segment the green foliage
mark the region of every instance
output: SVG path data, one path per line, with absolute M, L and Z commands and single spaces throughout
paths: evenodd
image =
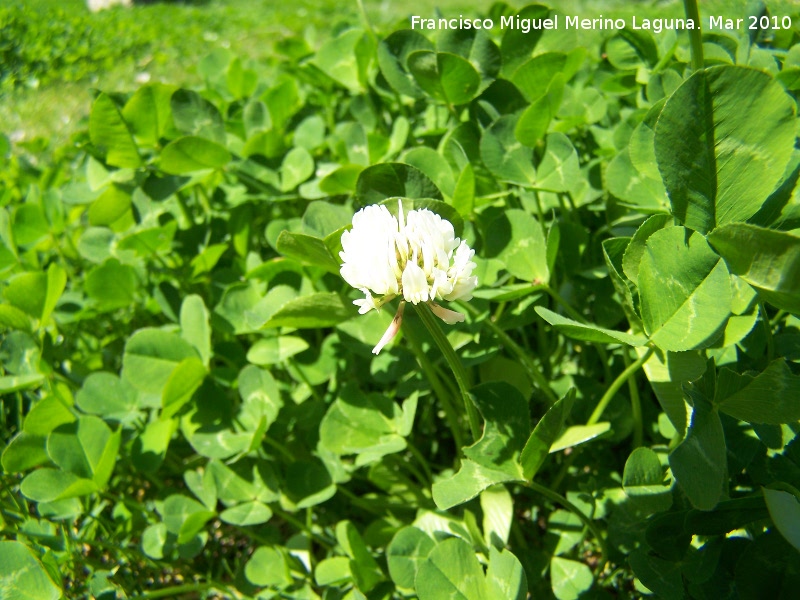
M 0 37 L 3 41 L 0 51 L 0 90 L 8 91 L 20 86 L 36 87 L 55 81 L 77 81 L 103 70 L 110 70 L 130 53 L 137 52 L 150 45 L 145 24 L 128 21 L 117 11 L 109 11 L 104 15 L 91 15 L 80 5 L 66 8 L 53 6 L 31 7 L 22 2 L 13 1 L 0 8 Z
M 796 24 L 770 37 L 705 34 L 706 69 L 692 71 L 688 39 L 671 31 L 609 30 L 584 48 L 565 31 L 376 31 L 347 23 L 325 36 L 289 35 L 276 42 L 269 70 L 218 49 L 197 64 L 201 89 L 152 82 L 129 93 L 97 93 L 77 142 L 32 165 L 31 152 L 0 137 L 0 396 L 2 454 L 0 588 L 21 597 L 167 597 L 491 599 L 633 597 L 645 590 L 664 598 L 781 597 L 800 574 L 800 445 L 800 290 L 797 97 L 800 37 Z M 443 216 L 475 250 L 476 298 L 450 307 L 465 312 L 465 323 L 430 330 L 428 314 L 406 309 L 400 336 L 375 357 L 372 352 L 398 305 L 360 315 L 351 302 L 360 296 L 339 277 L 341 238 L 358 209 L 379 202 L 395 213 L 424 207 Z M 530 5 L 517 12 L 538 19 L 555 14 L 547 6 Z M 17 31 L 23 27 L 14 6 L 0 14 Z M 36 75 L 16 66 L 4 87 Z M 513 10 L 499 3 L 488 10 L 494 20 Z
M 50 599 L 55 600 L 60 597 L 59 589 L 50 579 L 46 570 L 25 545 L 15 541 L 1 541 L 0 546 L 0 562 L 3 566 L 3 576 L 2 581 L 4 593 L 10 597 L 14 597 L 22 599 Z

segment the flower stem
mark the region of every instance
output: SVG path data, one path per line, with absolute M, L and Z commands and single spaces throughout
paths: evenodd
M 702 39 L 702 32 L 697 0 L 684 0 L 685 15 L 690 19 L 698 26 L 694 29 L 689 29 L 689 34 L 691 47 L 692 69 L 695 71 L 704 69 L 704 61 Z
M 473 440 L 477 440 L 480 436 L 480 423 L 478 413 L 470 395 L 467 375 L 461 362 L 427 304 L 415 305 L 416 311 L 436 343 L 453 373 L 464 403 Z
M 419 365 L 429 382 L 434 393 L 439 400 L 447 422 L 458 450 L 465 445 L 459 422 L 457 412 L 451 401 L 451 397 L 436 373 L 434 366 L 430 362 L 421 347 L 421 346 L 409 327 L 405 327 L 403 331 L 404 335 L 417 359 Z
M 598 542 L 602 556 L 601 567 L 607 562 L 609 554 L 607 545 L 602 533 L 597 527 L 595 523 L 565 497 L 549 488 L 537 483 L 533 481 L 527 481 L 525 485 L 550 500 L 562 506 L 579 518 L 584 525 L 589 529 Z

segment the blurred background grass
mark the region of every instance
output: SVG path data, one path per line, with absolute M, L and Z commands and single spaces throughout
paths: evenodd
M 333 0 L 205 0 L 139 3 L 131 8 L 119 7 L 93 14 L 88 11 L 85 0 L 4 0 L 0 6 L 0 132 L 19 142 L 44 137 L 57 146 L 79 127 L 90 109 L 92 88 L 111 92 L 132 90 L 147 81 L 164 81 L 187 87 L 200 83 L 196 64 L 214 48 L 225 48 L 268 69 L 278 61 L 274 51 L 275 42 L 297 34 L 303 35 L 313 47 L 340 24 L 360 19 L 356 0 L 343 5 Z M 444 16 L 477 15 L 487 12 L 493 3 L 483 0 L 365 0 L 367 15 L 379 32 L 407 26 L 410 14 L 433 17 L 438 9 Z M 683 0 L 634 2 L 619 0 L 561 0 L 549 3 L 565 14 L 579 14 L 588 18 L 600 16 L 648 17 L 683 16 Z M 742 17 L 757 8 L 754 0 L 701 0 L 701 15 L 718 14 Z M 773 14 L 778 15 L 797 0 L 770 0 L 767 4 Z M 585 43 L 590 45 L 605 32 L 586 32 Z M 529 2 L 511 0 L 510 4 L 518 9 Z

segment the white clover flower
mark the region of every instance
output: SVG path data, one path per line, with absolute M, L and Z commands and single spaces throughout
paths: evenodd
M 362 314 L 374 309 L 378 310 L 387 302 L 397 297 L 403 297 L 398 313 L 381 341 L 373 350 L 376 355 L 396 334 L 399 329 L 405 300 L 414 304 L 427 303 L 435 314 L 449 324 L 465 320 L 462 314 L 441 307 L 436 301 L 470 300 L 478 278 L 471 274 L 476 264 L 471 260 L 475 253 L 466 243 L 455 237 L 453 225 L 428 209 L 412 210 L 404 216 L 402 202 L 398 199 L 398 218 L 393 216 L 384 205 L 371 205 L 360 210 L 354 215 L 352 228 L 342 234 L 341 274 L 345 281 L 365 294 L 365 298 L 354 301 Z

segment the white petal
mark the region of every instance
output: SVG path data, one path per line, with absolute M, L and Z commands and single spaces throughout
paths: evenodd
M 377 310 L 381 307 L 375 303 L 375 300 L 369 292 L 365 290 L 361 290 L 365 292 L 365 298 L 361 299 L 357 299 L 353 301 L 353 304 L 359 307 L 359 313 L 364 314 L 374 309 Z
M 343 262 L 340 271 L 344 279 L 352 286 L 360 289 L 365 288 L 379 295 L 399 293 L 399 274 L 393 268 L 392 259 L 395 254 L 395 247 L 387 242 L 398 232 L 397 219 L 391 215 L 385 206 L 372 205 L 359 210 L 353 217 L 353 227 L 342 234 L 342 249 L 340 256 Z
M 416 305 L 420 302 L 424 302 L 428 301 L 429 295 L 429 290 L 424 271 L 417 265 L 413 257 L 408 261 L 404 270 L 402 279 L 403 293 L 405 300 L 409 301 Z
M 401 301 L 396 314 L 386 331 L 377 345 L 373 348 L 372 353 L 376 355 L 382 350 L 384 346 L 392 340 L 397 334 L 399 332 L 402 321 L 405 303 Z
M 446 271 L 436 268 L 433 272 L 434 283 L 431 287 L 430 296 L 431 300 L 438 298 L 442 298 L 452 292 L 453 286 L 453 282 L 449 280 Z
M 342 234 L 341 275 L 351 285 L 364 292 L 366 298 L 355 301 L 362 313 L 377 308 L 398 295 L 415 304 L 436 300 L 470 299 L 478 281 L 472 274 L 477 265 L 471 260 L 475 253 L 465 242 L 455 237 L 453 225 L 438 214 L 426 209 L 404 211 L 402 200 L 398 198 L 398 212 L 395 218 L 383 204 L 364 207 L 354 215 L 352 228 Z M 447 319 L 455 319 L 458 313 L 447 311 Z
M 429 302 L 428 305 L 431 309 L 433 313 L 447 324 L 453 324 L 465 321 L 465 316 L 461 313 L 447 309 L 433 302 Z
M 466 278 L 457 280 L 451 293 L 443 296 L 443 299 L 448 301 L 459 300 L 470 300 L 472 297 L 472 293 L 478 283 L 476 275 Z

